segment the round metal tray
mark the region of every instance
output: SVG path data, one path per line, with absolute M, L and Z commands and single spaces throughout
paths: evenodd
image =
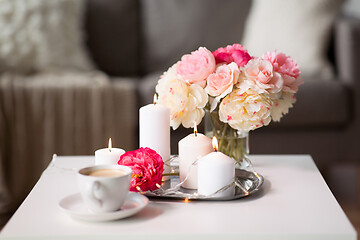
M 194 200 L 207 200 L 216 201 L 233 200 L 245 197 L 251 195 L 259 190 L 262 186 L 264 182 L 264 177 L 256 172 L 251 172 L 244 170 L 240 169 L 236 169 L 235 176 L 235 194 L 232 196 L 221 197 L 211 196 L 202 196 L 197 193 L 197 190 L 193 190 L 187 189 L 180 187 L 175 191 L 167 191 L 180 183 L 179 176 L 171 176 L 170 180 L 166 181 L 161 185 L 162 189 L 144 193 L 147 197 L 154 198 L 166 199 L 170 199 L 187 200 L 185 199 Z

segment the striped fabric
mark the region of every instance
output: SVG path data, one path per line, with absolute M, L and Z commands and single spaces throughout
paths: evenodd
M 28 76 L 24 76 L 7 73 L 0 76 L 0 215 L 12 210 L 17 207 L 35 184 L 41 173 L 48 164 L 53 154 L 64 155 L 92 155 L 96 149 L 106 147 L 108 138 L 112 138 L 114 147 L 118 147 L 128 150 L 133 150 L 137 143 L 137 108 L 135 84 L 133 79 L 125 78 L 111 80 L 100 72 L 85 73 L 73 72 L 60 73 L 55 71 Z

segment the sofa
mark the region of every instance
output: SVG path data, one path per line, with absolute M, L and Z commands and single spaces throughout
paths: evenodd
M 0 210 L 3 223 L 11 215 L 23 200 L 49 163 L 53 154 L 64 155 L 92 155 L 96 149 L 106 147 L 108 137 L 112 137 L 114 146 L 130 150 L 138 148 L 138 108 L 146 104 L 151 103 L 157 82 L 162 73 L 185 54 L 204 46 L 211 50 L 234 43 L 243 43 L 244 33 L 249 34 L 248 18 L 255 14 L 253 8 L 256 3 L 250 0 L 110 0 L 84 0 L 78 11 L 80 24 L 76 30 L 81 33 L 74 42 L 79 45 L 71 51 L 54 51 L 65 41 L 74 41 L 70 37 L 80 33 L 72 29 L 69 34 L 55 35 L 73 18 L 61 17 L 54 36 L 45 44 L 39 44 L 40 53 L 33 58 L 2 58 L 0 49 L 0 62 L 13 61 L 8 64 L 0 64 Z M 336 6 L 326 8 L 323 13 L 327 20 L 326 30 L 318 45 L 326 50 L 313 50 L 323 56 L 333 71 L 322 72 L 325 67 L 320 64 L 316 71 L 303 71 L 302 78 L 304 82 L 297 94 L 297 103 L 283 119 L 250 133 L 250 154 L 311 154 L 319 168 L 325 176 L 328 169 L 339 163 L 360 161 L 360 151 L 358 137 L 360 133 L 360 77 L 356 73 L 360 63 L 360 19 L 343 15 L 338 10 L 342 1 L 331 0 Z M 181 127 L 171 133 L 172 154 L 177 154 L 177 142 L 192 131 Z M 75 4 L 69 0 L 56 0 L 55 4 Z M 45 0 L 32 0 L 38 10 Z M 64 13 L 73 14 L 76 9 L 64 7 Z M 50 53 L 58 54 L 50 62 L 51 57 L 41 58 Z M 47 28 L 42 27 L 38 35 L 46 33 Z M 73 56 L 81 47 L 84 53 Z M 0 37 L 9 34 L 0 31 Z M 5 16 L 16 10 L 9 9 Z M 18 69 L 17 63 L 26 66 Z M 315 13 L 322 4 L 314 8 Z M 31 27 L 30 36 L 35 35 Z M 58 45 L 50 46 L 58 40 Z M 326 11 L 332 12 L 329 17 Z M 57 62 L 61 57 L 65 60 Z M 29 49 L 22 51 L 28 53 Z M 310 28 L 311 24 L 304 27 Z

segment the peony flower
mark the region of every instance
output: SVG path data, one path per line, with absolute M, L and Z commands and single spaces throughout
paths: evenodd
M 207 79 L 207 85 L 205 89 L 206 92 L 211 96 L 215 97 L 219 96 L 221 98 L 223 97 L 232 91 L 233 87 L 233 85 L 237 82 L 240 72 L 239 67 L 233 62 L 229 64 L 218 65 L 216 69 L 215 73 L 210 74 L 208 78 Z
M 258 81 L 264 84 L 266 84 L 272 79 L 273 75 L 273 67 L 270 62 L 265 60 L 259 59 L 253 59 L 248 62 L 244 68 L 245 76 L 246 74 L 247 79 L 254 81 Z
M 296 101 L 295 95 L 292 93 L 283 93 L 281 98 L 274 100 L 273 106 L 271 110 L 271 116 L 274 121 L 280 121 L 283 115 L 287 114 L 290 108 L 294 106 L 293 105 Z
M 295 60 L 294 60 L 282 53 L 277 53 L 277 51 L 273 51 L 275 52 L 268 52 L 264 54 L 262 58 L 269 61 L 272 65 L 274 69 L 274 71 L 290 76 L 294 78 L 298 78 L 300 74 L 299 66 L 297 64 Z
M 283 76 L 284 81 L 283 92 L 296 93 L 298 91 L 298 87 L 302 84 L 304 83 L 301 79 L 295 78 L 288 75 L 283 75 Z
M 208 96 L 203 88 L 196 84 L 192 84 L 190 85 L 183 81 L 178 79 L 176 73 L 177 63 L 166 72 L 162 75 L 156 87 L 156 91 L 158 94 L 158 103 L 168 107 L 170 110 L 170 124 L 174 130 L 178 128 L 181 123 L 185 128 L 193 127 L 194 120 L 198 125 L 200 123 L 205 113 L 204 108 L 208 101 Z
M 239 82 L 236 86 L 244 91 L 251 89 L 256 92 L 260 94 L 264 93 L 271 94 L 276 97 L 282 91 L 284 81 L 281 74 L 274 72 L 271 64 L 269 61 L 260 59 L 251 59 L 248 63 L 244 68 L 244 74 L 240 78 Z
M 141 191 L 155 190 L 159 188 L 155 184 L 161 184 L 163 170 L 164 170 L 163 166 L 164 164 L 161 156 L 155 151 L 149 148 L 141 148 L 134 151 L 127 152 L 120 157 L 118 164 L 128 166 L 132 169 L 132 174 L 130 187 L 130 191 L 138 191 L 137 187 L 140 187 Z
M 228 63 L 234 62 L 240 67 L 242 67 L 246 65 L 251 58 L 251 57 L 242 45 L 238 44 L 234 44 L 232 45 L 228 45 L 228 46 L 224 48 L 220 48 L 214 51 L 213 54 L 215 58 L 217 64 L 221 63 L 225 63 L 230 64 Z
M 216 64 L 215 63 L 215 59 L 211 52 L 207 48 L 201 47 L 195 51 L 190 54 L 184 55 L 181 59 L 177 64 L 177 72 L 178 78 L 190 84 L 197 84 L 204 88 L 206 83 L 206 79 L 210 74 L 214 72 Z
M 264 54 L 262 58 L 253 58 L 241 44 L 234 44 L 215 50 L 212 54 L 208 49 L 201 47 L 197 50 L 183 56 L 181 60 L 168 69 L 160 78 L 156 87 L 158 95 L 158 103 L 164 105 L 170 109 L 170 124 L 175 131 L 181 124 L 187 128 L 192 127 L 194 123 L 199 124 L 205 113 L 205 106 L 211 112 L 218 108 L 219 119 L 232 128 L 242 131 L 253 130 L 268 124 L 273 119 L 277 121 L 292 107 L 295 100 L 294 94 L 298 91 L 298 87 L 304 82 L 299 79 L 300 70 L 298 66 L 294 60 L 282 53 L 270 52 Z
M 267 94 L 259 94 L 251 90 L 245 92 L 240 89 L 235 89 L 232 93 L 225 97 L 220 104 L 219 111 L 219 117 L 222 122 L 227 123 L 233 128 L 242 131 L 246 132 L 269 124 L 271 120 L 271 115 L 270 117 L 272 102 L 270 98 Z

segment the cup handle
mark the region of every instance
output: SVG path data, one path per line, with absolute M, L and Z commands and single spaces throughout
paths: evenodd
M 97 205 L 100 207 L 102 206 L 103 202 L 98 196 L 100 191 L 102 187 L 101 188 L 101 183 L 97 181 L 93 181 L 95 182 L 89 184 L 87 194 L 88 192 L 88 198 L 92 201 Z

